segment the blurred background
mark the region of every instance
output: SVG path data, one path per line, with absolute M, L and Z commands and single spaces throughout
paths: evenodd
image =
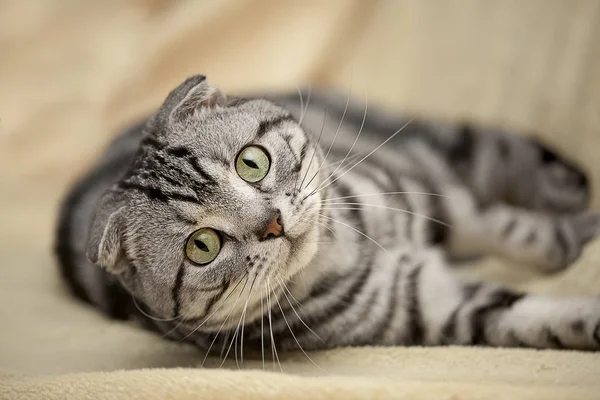
M 347 93 L 352 82 L 352 92 L 392 110 L 448 119 L 467 119 L 537 134 L 589 168 L 595 186 L 600 188 L 600 162 L 597 155 L 600 143 L 600 1 L 594 0 L 225 0 L 0 0 L 0 273 L 0 291 L 3 297 L 0 313 L 8 315 L 18 303 L 18 316 L 11 316 L 11 329 L 3 329 L 1 355 L 13 354 L 13 362 L 29 363 L 19 352 L 19 343 L 26 343 L 29 325 L 71 318 L 80 311 L 67 303 L 56 276 L 51 253 L 56 206 L 67 187 L 93 160 L 108 141 L 124 127 L 151 112 L 177 84 L 190 75 L 202 73 L 228 93 L 273 90 L 296 90 L 297 86 L 330 86 Z M 584 263 L 553 280 L 553 289 L 577 292 L 595 291 L 600 278 L 596 269 Z M 47 340 L 61 340 L 63 331 L 53 330 Z M 78 323 L 73 319 L 66 324 L 72 328 Z M 30 349 L 44 352 L 42 345 Z

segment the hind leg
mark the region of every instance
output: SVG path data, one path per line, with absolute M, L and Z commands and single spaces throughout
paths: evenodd
M 415 145 L 410 151 L 428 162 L 423 164 L 433 185 L 432 190 L 448 196 L 443 206 L 452 227 L 446 240 L 447 248 L 452 256 L 460 258 L 491 254 L 499 255 L 527 265 L 535 265 L 546 271 L 555 271 L 565 268 L 578 257 L 586 243 L 596 236 L 600 222 L 599 216 L 585 211 L 590 195 L 590 188 L 585 172 L 579 167 L 536 139 L 489 129 L 478 129 L 463 125 L 446 135 L 446 145 L 442 146 L 444 157 L 433 157 L 428 151 Z
M 535 266 L 545 272 L 555 272 L 564 269 L 579 257 L 585 245 L 600 233 L 600 214 L 588 212 L 561 215 L 529 210 L 505 204 L 495 204 L 481 209 L 467 190 L 460 188 L 448 189 L 452 196 L 444 203 L 452 225 L 446 244 L 451 255 L 461 257 L 485 254 L 493 254 L 526 265 Z
M 461 126 L 445 136 L 446 143 L 436 154 L 443 154 L 442 163 L 437 165 L 434 157 L 430 157 L 424 167 L 433 181 L 443 184 L 452 180 L 468 189 L 480 205 L 485 206 L 498 203 L 502 203 L 531 210 L 553 214 L 568 214 L 582 212 L 588 207 L 591 189 L 588 178 L 584 169 L 538 140 L 531 137 L 507 133 L 499 130 L 474 128 L 469 126 Z

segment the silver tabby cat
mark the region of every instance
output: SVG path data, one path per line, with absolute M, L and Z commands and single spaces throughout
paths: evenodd
M 74 294 L 120 319 L 136 319 L 165 336 L 229 353 L 232 344 L 275 352 L 284 349 L 315 349 L 351 345 L 477 345 L 583 349 L 600 349 L 600 300 L 592 298 L 556 298 L 518 293 L 495 285 L 462 281 L 450 264 L 453 259 L 494 254 L 549 273 L 563 270 L 578 258 L 585 244 L 598 235 L 600 223 L 599 215 L 585 211 L 591 192 L 581 169 L 536 140 L 495 130 L 406 120 L 368 109 L 367 104 L 349 102 L 344 96 L 322 93 L 261 98 L 230 98 L 200 76 L 191 77 L 172 91 L 158 111 L 147 122 L 121 135 L 65 199 L 59 221 L 57 251 L 62 271 Z

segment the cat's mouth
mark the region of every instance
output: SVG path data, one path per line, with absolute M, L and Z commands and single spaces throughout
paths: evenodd
M 260 253 L 261 257 L 255 257 L 261 261 L 256 263 L 247 271 L 246 282 L 241 283 L 221 306 L 215 305 L 221 309 L 200 329 L 204 331 L 212 331 L 219 328 L 223 325 L 222 329 L 234 329 L 241 320 L 249 323 L 260 318 L 269 307 L 267 303 L 271 301 L 270 308 L 277 310 L 277 302 L 285 301 L 283 293 L 291 278 L 296 275 L 310 263 L 316 253 L 318 242 L 318 227 L 317 223 L 312 223 L 292 237 L 287 234 L 261 243 L 266 247 Z

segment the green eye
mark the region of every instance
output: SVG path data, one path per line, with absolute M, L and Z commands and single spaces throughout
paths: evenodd
M 215 259 L 219 253 L 221 248 L 221 240 L 219 235 L 213 230 L 209 228 L 201 228 L 193 233 L 188 240 L 186 246 L 186 255 L 191 261 L 197 264 L 205 264 L 209 263 Z
M 251 145 L 244 148 L 237 157 L 236 164 L 236 170 L 239 176 L 244 180 L 251 183 L 255 183 L 261 181 L 269 173 L 270 163 L 269 157 L 265 150 L 260 147 Z

